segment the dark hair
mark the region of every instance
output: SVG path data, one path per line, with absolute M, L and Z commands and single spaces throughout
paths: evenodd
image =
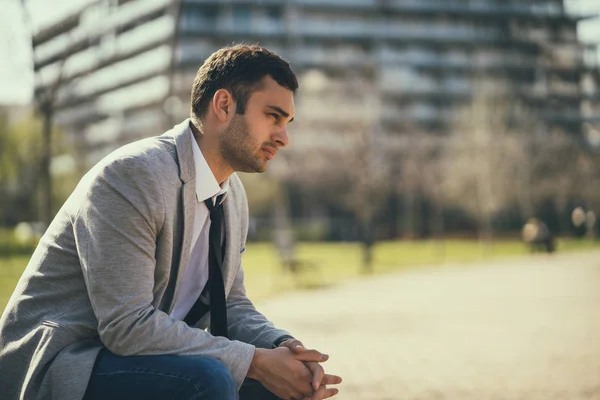
M 260 82 L 265 76 L 269 75 L 280 85 L 295 93 L 298 87 L 298 81 L 288 62 L 275 53 L 257 45 L 247 45 L 239 44 L 221 48 L 208 57 L 198 71 L 194 80 L 191 97 L 191 118 L 195 125 L 199 127 L 199 122 L 204 116 L 215 92 L 220 89 L 228 89 L 236 102 L 236 114 L 244 114 L 247 102 L 253 92 L 260 89 Z

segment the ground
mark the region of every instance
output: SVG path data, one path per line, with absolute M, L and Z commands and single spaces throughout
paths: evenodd
M 381 400 L 392 399 L 415 400 L 455 399 L 459 400 L 482 399 L 556 400 L 600 399 L 600 251 L 584 253 L 529 256 L 464 265 L 433 266 L 344 283 L 334 288 L 294 293 L 259 302 L 258 308 L 283 328 L 287 329 L 309 346 L 331 354 L 331 359 L 325 364 L 326 370 L 344 377 L 338 398 L 346 400 Z

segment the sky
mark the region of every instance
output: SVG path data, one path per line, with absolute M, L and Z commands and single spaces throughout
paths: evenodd
M 0 104 L 28 104 L 31 100 L 33 83 L 33 79 L 29 31 L 31 31 L 31 27 L 43 26 L 51 22 L 93 0 L 27 0 L 27 13 L 23 13 L 22 0 L 3 0 L 3 9 L 0 15 Z M 579 36 L 582 41 L 600 43 L 600 18 L 581 23 L 579 27 Z M 565 0 L 567 7 L 571 10 L 584 13 L 600 14 L 600 0 Z M 25 18 L 28 13 L 31 18 Z
M 92 0 L 26 0 L 29 17 L 24 13 L 21 0 L 3 0 L 3 9 L 0 13 L 0 104 L 26 104 L 31 101 L 33 84 L 32 57 L 30 38 L 31 27 L 43 26 L 60 18 L 67 13 L 91 1 Z

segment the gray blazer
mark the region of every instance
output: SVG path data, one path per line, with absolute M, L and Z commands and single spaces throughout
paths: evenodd
M 227 241 L 223 272 L 227 302 L 230 339 L 214 337 L 204 330 L 210 321 L 207 315 L 193 328 L 169 316 L 187 266 L 193 227 L 195 195 L 195 172 L 189 124 L 188 120 L 160 136 L 142 140 L 123 147 L 108 156 L 86 174 L 60 210 L 42 238 L 20 280 L 0 320 L 0 398 L 5 399 L 45 399 L 78 400 L 83 397 L 98 351 L 104 346 L 117 355 L 150 355 L 169 354 L 209 356 L 220 360 L 231 372 L 239 388 L 246 375 L 256 347 L 270 347 L 276 339 L 289 333 L 278 329 L 254 308 L 245 291 L 241 263 L 248 227 L 247 199 L 241 182 L 235 174 L 230 177 L 230 191 L 224 204 Z

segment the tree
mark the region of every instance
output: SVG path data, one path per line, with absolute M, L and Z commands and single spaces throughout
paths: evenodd
M 319 72 L 312 71 L 305 79 L 303 95 L 299 100 L 297 110 L 304 115 L 311 115 L 311 120 L 298 123 L 294 128 L 297 138 L 290 152 L 290 169 L 294 171 L 291 177 L 298 184 L 316 189 L 325 198 L 352 214 L 358 226 L 363 247 L 363 272 L 372 272 L 373 248 L 377 238 L 374 223 L 376 213 L 381 207 L 390 191 L 389 149 L 387 145 L 387 138 L 380 126 L 380 97 L 376 80 L 357 72 L 351 72 L 343 79 L 330 79 Z
M 40 141 L 35 137 L 42 130 L 39 121 L 30 120 L 15 126 L 9 126 L 7 118 L 3 116 L 0 121 L 0 225 L 11 226 L 21 221 L 29 221 L 36 220 L 40 203 L 38 188 L 39 178 L 38 167 L 41 150 Z
M 67 90 L 71 90 L 74 86 L 68 87 L 69 83 L 73 83 L 76 81 L 65 74 L 65 67 L 68 60 L 72 53 L 64 55 L 55 65 L 57 73 L 53 80 L 49 81 L 44 81 L 44 75 L 38 71 L 35 76 L 38 86 L 34 91 L 34 101 L 42 122 L 41 136 L 42 150 L 40 154 L 40 168 L 38 172 L 40 176 L 39 183 L 43 188 L 41 192 L 43 200 L 43 205 L 42 220 L 47 227 L 54 217 L 54 196 L 53 183 L 51 173 L 51 164 L 53 157 L 53 148 L 55 147 L 53 143 L 54 121 L 59 95 L 59 89 L 65 90 L 63 94 L 67 95 Z M 35 41 L 33 31 L 33 23 L 30 12 L 24 0 L 21 1 L 24 21 L 28 27 L 31 34 L 31 45 L 33 50 L 35 50 Z M 72 40 L 74 33 L 70 32 L 68 37 Z
M 32 114 L 16 123 L 9 125 L 8 120 L 4 114 L 0 113 L 0 225 L 10 226 L 23 221 L 40 221 L 43 214 L 42 208 L 44 203 L 40 187 L 43 147 L 39 139 L 42 131 L 42 122 Z M 55 186 L 52 193 L 54 204 L 62 204 L 75 185 L 78 178 L 77 173 L 69 166 L 71 150 L 64 139 L 63 133 L 55 128 L 52 133 L 54 139 L 52 145 L 52 154 L 58 155 L 49 163 L 48 173 L 60 177 L 60 184 Z
M 478 222 L 480 239 L 490 242 L 493 238 L 492 219 L 500 210 L 517 201 L 519 192 L 518 187 L 515 183 L 515 177 L 523 176 L 522 170 L 526 157 L 522 137 L 532 133 L 523 131 L 511 121 L 511 99 L 495 85 L 485 81 L 480 81 L 475 86 L 472 101 L 465 107 L 455 125 L 445 157 L 444 168 L 447 172 L 448 178 L 445 182 L 445 195 L 451 202 L 475 215 Z

